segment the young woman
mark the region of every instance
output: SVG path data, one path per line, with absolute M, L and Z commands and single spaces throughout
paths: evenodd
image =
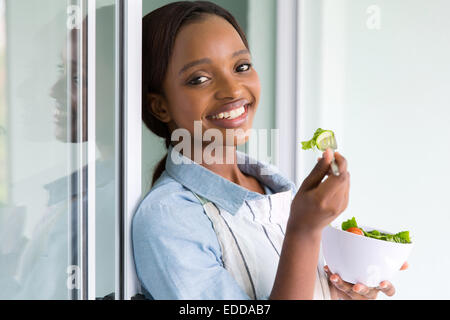
M 257 161 L 236 150 L 236 146 L 247 141 L 248 136 L 242 133 L 251 128 L 260 97 L 260 82 L 251 62 L 250 50 L 244 33 L 230 13 L 213 3 L 196 1 L 170 3 L 146 15 L 143 20 L 143 120 L 149 129 L 165 140 L 169 153 L 159 164 L 154 174 L 153 187 L 140 205 L 133 220 L 132 234 L 136 269 L 146 297 L 157 299 L 308 299 L 317 298 L 366 299 L 375 298 L 380 290 L 391 296 L 395 291 L 389 282 L 381 283 L 379 288 L 368 288 L 360 284 L 352 285 L 344 282 L 321 265 L 320 246 L 322 229 L 336 218 L 347 207 L 350 181 L 346 160 L 338 152 L 334 154 L 340 170 L 340 176 L 328 175 L 333 153 L 328 149 L 298 190 L 272 167 Z M 211 162 L 195 155 L 207 155 L 209 142 L 198 135 L 196 123 L 201 125 L 201 131 L 214 130 L 225 137 L 232 132 L 231 139 L 224 139 L 212 153 L 222 161 Z M 190 133 L 189 147 L 180 152 L 170 137 L 177 132 Z M 224 156 L 232 154 L 231 161 L 226 161 Z

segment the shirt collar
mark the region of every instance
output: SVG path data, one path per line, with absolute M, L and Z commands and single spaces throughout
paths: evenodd
M 81 170 L 76 171 L 67 176 L 62 177 L 43 186 L 48 192 L 49 196 L 47 205 L 50 206 L 54 205 L 59 202 L 78 197 L 78 175 L 81 173 L 83 177 L 87 176 L 88 167 L 84 166 Z M 115 164 L 113 159 L 108 159 L 106 160 L 97 160 L 95 164 L 96 166 L 96 189 L 101 188 L 109 183 L 113 182 L 115 173 Z M 68 187 L 70 183 L 70 189 Z
M 171 177 L 195 193 L 205 198 L 234 215 L 239 210 L 246 200 L 252 200 L 263 199 L 267 196 L 246 189 L 218 175 L 181 154 L 170 145 L 166 162 L 166 171 Z M 262 184 L 266 185 L 275 193 L 291 190 L 295 192 L 295 185 L 290 181 L 278 173 L 274 167 L 260 162 L 239 151 L 236 151 L 238 166 L 241 171 L 254 177 L 259 180 Z

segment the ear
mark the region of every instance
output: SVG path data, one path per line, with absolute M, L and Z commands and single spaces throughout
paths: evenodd
M 165 99 L 162 95 L 152 93 L 147 95 L 147 102 L 149 106 L 152 113 L 156 118 L 165 123 L 169 123 L 171 121 L 171 117 L 169 111 L 167 107 L 167 103 Z

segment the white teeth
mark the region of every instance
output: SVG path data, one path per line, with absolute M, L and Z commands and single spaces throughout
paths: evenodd
M 245 108 L 243 105 L 242 107 L 235 109 L 232 110 L 228 112 L 224 112 L 219 114 L 212 117 L 214 119 L 224 119 L 222 118 L 230 119 L 234 119 L 240 116 L 244 113 L 245 113 Z

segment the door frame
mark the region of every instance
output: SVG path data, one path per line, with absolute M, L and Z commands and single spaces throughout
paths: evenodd
M 283 174 L 293 182 L 298 183 L 299 169 L 300 149 L 298 148 L 300 133 L 298 126 L 300 113 L 300 61 L 299 57 L 300 49 L 299 45 L 300 35 L 299 12 L 301 5 L 301 0 L 277 0 L 277 25 L 276 78 L 276 105 L 275 112 L 276 122 L 276 127 L 279 131 L 279 150 L 294 150 L 286 156 L 278 156 L 278 166 Z
M 116 299 L 127 300 L 140 291 L 140 288 L 135 269 L 133 254 L 131 234 L 132 220 L 134 213 L 141 198 L 141 147 L 142 143 L 141 96 L 141 68 L 142 28 L 142 0 L 116 0 L 116 103 L 117 147 L 116 154 L 118 163 L 117 170 L 118 181 L 117 186 L 116 252 Z

